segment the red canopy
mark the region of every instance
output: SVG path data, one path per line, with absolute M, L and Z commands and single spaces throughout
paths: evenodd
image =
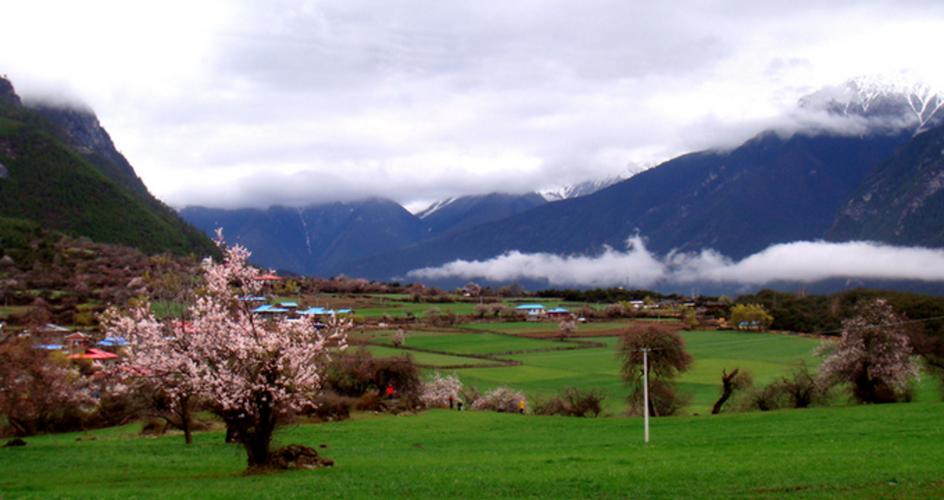
M 85 353 L 75 354 L 68 356 L 69 359 L 78 359 L 101 360 L 106 360 L 119 358 L 117 355 L 109 352 L 94 348 L 89 348 Z

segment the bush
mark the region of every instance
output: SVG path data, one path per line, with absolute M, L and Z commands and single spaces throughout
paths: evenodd
M 380 411 L 384 410 L 383 400 L 382 399 L 379 391 L 375 390 L 368 390 L 357 399 L 355 403 L 355 409 L 359 411 Z
M 572 387 L 563 390 L 559 395 L 548 400 L 535 403 L 533 413 L 540 415 L 553 415 L 578 417 L 599 416 L 602 410 L 601 404 L 605 397 L 602 391 L 595 389 L 584 392 Z
M 766 411 L 779 409 L 788 407 L 789 403 L 787 395 L 778 383 L 774 383 L 762 388 L 757 388 L 746 393 L 744 398 L 739 406 L 743 411 Z
M 603 312 L 603 316 L 607 318 L 618 318 L 624 316 L 625 312 L 624 308 L 618 304 L 609 304 L 604 308 Z
M 523 393 L 506 387 L 499 387 L 487 393 L 472 404 L 473 410 L 487 410 L 510 413 L 519 412 L 521 401 L 527 401 Z
M 59 353 L 48 354 L 44 351 L 33 348 L 31 340 L 14 338 L 0 342 L 0 414 L 5 417 L 5 427 L 1 433 L 22 436 L 46 432 L 59 432 L 80 429 L 95 401 L 88 388 L 87 380 Z
M 785 396 L 788 404 L 794 408 L 805 408 L 823 402 L 827 398 L 828 387 L 818 383 L 814 374 L 810 372 L 807 366 L 804 364 L 788 376 L 782 378 L 776 383 Z
M 324 392 L 315 399 L 312 406 L 304 411 L 304 415 L 315 418 L 321 421 L 337 421 L 349 419 L 352 408 L 358 403 L 357 399 L 345 396 L 341 396 L 332 392 Z
M 468 385 L 462 387 L 459 392 L 459 398 L 464 402 L 466 406 L 471 408 L 482 396 L 481 392 L 473 385 Z
M 650 415 L 655 416 L 669 416 L 678 415 L 689 402 L 691 398 L 688 396 L 676 393 L 672 383 L 657 379 L 650 379 L 649 384 L 649 399 L 651 412 Z M 632 415 L 643 415 L 643 393 L 641 390 L 632 392 L 627 399 L 630 405 L 629 413 Z
M 362 399 L 357 404 L 358 409 L 379 411 L 393 406 L 378 404 L 369 393 L 376 393 L 378 398 L 385 395 L 385 390 L 388 385 L 393 387 L 395 391 L 394 399 L 398 400 L 399 406 L 414 407 L 420 404 L 420 394 L 422 383 L 419 376 L 419 370 L 409 356 L 376 359 L 363 348 L 351 353 L 346 353 L 334 358 L 326 373 L 325 389 L 341 396 Z

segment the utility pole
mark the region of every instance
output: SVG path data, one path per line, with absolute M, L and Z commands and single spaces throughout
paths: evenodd
M 644 387 L 644 443 L 649 444 L 649 411 L 648 376 L 648 356 L 649 348 L 642 348 L 644 369 L 643 377 Z

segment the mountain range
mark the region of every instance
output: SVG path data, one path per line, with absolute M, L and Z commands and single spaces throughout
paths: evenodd
M 310 276 L 343 274 L 385 280 L 405 278 L 411 270 L 459 260 L 485 260 L 510 251 L 597 255 L 606 248 L 623 248 L 628 238 L 641 234 L 649 250 L 662 255 L 711 249 L 736 260 L 783 242 L 868 240 L 913 246 L 944 247 L 944 100 L 928 86 L 858 79 L 805 96 L 797 105 L 800 110 L 828 117 L 828 126 L 813 124 L 798 131 L 764 130 L 735 148 L 688 153 L 636 174 L 587 182 L 556 190 L 519 194 L 491 193 L 441 200 L 414 215 L 394 201 L 379 198 L 264 209 L 224 209 L 190 206 L 177 213 L 152 196 L 91 111 L 85 108 L 22 102 L 8 81 L 0 78 L 0 223 L 22 219 L 93 240 L 134 246 L 150 252 L 211 254 L 215 249 L 206 235 L 221 226 L 229 241 L 247 245 L 257 265 Z
M 862 239 L 912 245 L 942 246 L 944 169 L 941 163 L 944 114 L 941 96 L 926 86 L 859 78 L 809 95 L 799 101 L 799 109 L 828 115 L 849 130 L 813 126 L 797 132 L 764 131 L 737 147 L 726 151 L 709 150 L 684 155 L 627 178 L 607 179 L 551 194 L 492 194 L 443 200 L 418 213 L 412 220 L 391 201 L 383 205 L 391 212 L 399 212 L 399 224 L 386 225 L 387 231 L 371 230 L 370 249 L 332 245 L 333 254 L 311 258 L 298 249 L 290 260 L 271 257 L 270 246 L 279 246 L 280 237 L 250 222 L 229 222 L 246 244 L 245 234 L 269 234 L 256 240 L 259 262 L 275 268 L 328 275 L 342 273 L 378 279 L 400 278 L 413 269 L 439 265 L 458 259 L 483 260 L 511 251 L 563 254 L 597 254 L 607 246 L 622 249 L 630 235 L 644 235 L 649 249 L 662 254 L 713 249 L 736 260 L 782 242 L 818 240 L 844 241 Z M 308 237 L 347 242 L 346 231 L 368 231 L 360 221 L 336 227 L 333 234 L 308 229 Z M 183 217 L 206 231 L 213 225 L 193 214 L 213 212 L 212 221 L 222 223 L 230 211 L 190 208 L 182 211 Z M 263 213 L 293 213 L 287 209 L 274 207 L 266 211 L 241 212 L 247 221 Z M 306 207 L 299 213 L 312 213 L 330 209 L 325 206 Z M 355 213 L 361 202 L 346 204 Z

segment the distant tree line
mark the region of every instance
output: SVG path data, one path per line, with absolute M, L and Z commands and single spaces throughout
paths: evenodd
M 860 304 L 873 302 L 877 299 L 884 299 L 900 314 L 911 320 L 923 320 L 927 318 L 944 317 L 944 297 L 938 297 L 913 293 L 863 289 L 855 289 L 827 295 L 802 295 L 765 289 L 755 294 L 739 296 L 736 301 L 737 304 L 758 304 L 764 307 L 773 318 L 770 329 L 780 330 L 838 335 L 842 327 L 842 321 L 854 316 L 857 308 Z M 944 336 L 944 319 L 917 322 L 925 334 L 935 337 Z
M 667 299 L 678 299 L 681 297 L 677 294 L 662 294 L 648 290 L 628 290 L 620 288 L 597 288 L 588 290 L 566 289 L 546 289 L 535 293 L 536 296 L 542 298 L 560 298 L 566 301 L 581 302 L 613 303 L 634 300 L 643 300 L 648 297 L 656 300 Z

